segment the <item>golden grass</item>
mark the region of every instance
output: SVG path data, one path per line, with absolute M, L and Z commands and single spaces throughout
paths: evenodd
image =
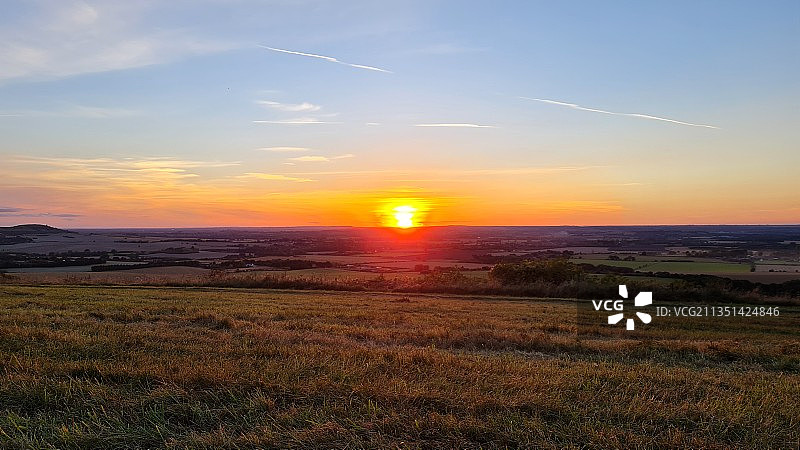
M 4 447 L 100 448 L 339 447 L 618 447 L 771 448 L 797 446 L 800 432 L 800 309 L 781 306 L 781 317 L 715 322 L 710 319 L 665 319 L 660 327 L 624 339 L 602 327 L 587 336 L 576 336 L 575 303 L 564 301 L 451 296 L 186 288 L 42 287 L 2 286 L 0 290 L 0 443 Z

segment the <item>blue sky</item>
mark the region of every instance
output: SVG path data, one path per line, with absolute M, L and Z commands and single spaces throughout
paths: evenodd
M 369 203 L 388 197 L 424 198 L 443 212 L 436 223 L 482 224 L 800 222 L 797 178 L 800 107 L 800 2 L 525 2 L 213 1 L 140 2 L 6 1 L 0 19 L 0 155 L 6 162 L 0 187 L 0 221 L 11 224 L 43 217 L 57 224 L 75 226 L 368 224 L 368 215 L 320 209 L 313 198 L 353 204 L 341 209 L 370 208 Z M 323 56 L 329 59 L 270 50 L 263 47 Z M 334 62 L 381 68 L 386 72 Z M 143 204 L 145 196 L 163 200 Z

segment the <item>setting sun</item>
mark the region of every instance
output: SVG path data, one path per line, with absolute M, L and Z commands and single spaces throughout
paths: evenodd
M 403 205 L 393 208 L 393 215 L 396 222 L 395 226 L 399 228 L 410 228 L 416 226 L 414 222 L 414 215 L 417 210 L 413 206 Z
M 433 204 L 432 199 L 417 197 L 394 197 L 381 200 L 379 205 L 374 211 L 376 218 L 376 223 L 383 227 L 392 228 L 402 230 L 408 230 L 425 226 L 430 218 L 430 214 Z

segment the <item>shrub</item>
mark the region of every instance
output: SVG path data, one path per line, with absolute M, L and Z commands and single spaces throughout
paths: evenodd
M 565 259 L 546 259 L 542 260 L 531 260 L 518 263 L 505 263 L 495 265 L 491 270 L 489 275 L 493 279 L 505 285 L 518 285 L 538 282 L 563 283 L 569 281 L 578 280 L 582 278 L 583 272 L 579 267 Z
M 455 268 L 436 268 L 423 276 L 420 282 L 423 285 L 462 285 L 467 283 L 471 280 L 459 269 Z

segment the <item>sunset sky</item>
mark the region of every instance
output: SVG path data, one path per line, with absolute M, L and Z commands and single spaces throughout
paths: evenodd
M 41 223 L 69 228 L 218 226 L 379 225 L 387 208 L 408 204 L 419 210 L 425 225 L 479 225 L 800 223 L 800 1 L 539 2 L 403 1 L 58 1 L 3 1 L 0 16 L 0 224 Z

